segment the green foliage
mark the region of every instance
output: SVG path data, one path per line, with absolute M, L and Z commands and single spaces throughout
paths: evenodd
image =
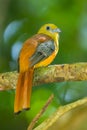
M 36 33 L 40 27 L 41 26 L 46 23 L 53 23 L 57 25 L 61 30 L 62 31 L 60 35 L 60 49 L 58 54 L 53 63 L 53 64 L 70 63 L 85 61 L 87 62 L 87 15 L 86 4 L 87 4 L 86 0 L 81 1 L 77 0 L 43 0 L 9 0 L 9 3 L 5 0 L 0 0 L 0 22 L 1 20 L 0 26 L 1 24 L 0 33 L 0 72 L 4 72 L 11 71 L 17 69 L 17 62 L 18 54 L 22 45 L 23 42 L 28 38 Z M 38 89 L 33 89 L 32 99 L 31 104 L 31 110 L 28 112 L 24 112 L 19 116 L 17 117 L 13 116 L 13 106 L 14 96 L 13 92 L 0 92 L 0 115 L 1 119 L 6 120 L 5 122 L 0 124 L 0 127 L 4 130 L 10 126 L 11 129 L 15 129 L 19 127 L 22 130 L 26 129 L 24 128 L 29 124 L 27 124 L 35 115 L 41 108 L 48 98 L 53 91 L 55 95 L 55 99 L 47 112 L 42 116 L 47 117 L 52 112 L 56 110 L 56 109 L 60 104 L 63 105 L 76 100 L 85 96 L 87 96 L 86 89 L 87 91 L 87 82 L 81 82 L 75 83 L 71 82 L 67 83 L 68 82 L 64 83 L 53 84 L 49 85 L 44 85 L 39 87 L 35 87 Z M 11 119 L 13 119 L 12 121 L 11 123 Z M 14 128 L 14 124 L 16 125 Z

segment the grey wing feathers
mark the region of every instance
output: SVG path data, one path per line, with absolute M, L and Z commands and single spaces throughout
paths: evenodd
M 36 50 L 36 51 L 29 60 L 31 61 L 31 67 L 38 63 L 39 62 L 45 59 L 51 55 L 54 51 L 55 50 L 54 41 L 52 40 L 42 43 L 40 43 Z

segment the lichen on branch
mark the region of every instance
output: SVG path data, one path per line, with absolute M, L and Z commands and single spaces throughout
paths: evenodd
M 83 81 L 87 80 L 87 64 L 86 62 L 84 63 L 80 63 L 68 64 L 52 65 L 51 65 L 47 67 L 43 67 L 36 69 L 35 68 L 33 82 L 33 86 L 36 86 L 42 84 L 57 82 L 70 81 Z M 0 76 L 0 90 L 9 90 L 14 89 L 16 88 L 17 78 L 18 80 L 18 75 L 17 71 L 14 71 L 12 72 L 1 73 Z

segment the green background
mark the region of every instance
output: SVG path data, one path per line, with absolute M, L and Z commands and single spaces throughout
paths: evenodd
M 42 25 L 46 23 L 53 23 L 57 25 L 61 30 L 60 38 L 59 42 L 60 44 L 60 48 L 59 52 L 57 56 L 52 64 L 77 63 L 75 62 L 87 62 L 87 1 L 85 0 L 82 1 L 78 0 L 0 0 L 0 72 L 6 72 L 10 71 L 17 70 L 18 63 L 17 62 L 18 54 L 22 45 L 25 40 L 35 34 Z M 31 102 L 31 110 L 27 112 L 23 112 L 23 113 L 17 116 L 15 116 L 13 112 L 14 98 L 15 93 L 14 91 L 10 91 L 0 92 L 0 129 L 3 130 L 9 129 L 16 130 L 26 130 L 26 129 L 28 125 L 31 120 L 42 107 L 48 98 L 51 94 L 53 92 L 55 96 L 54 100 L 37 124 L 39 124 L 44 119 L 53 113 L 58 107 L 58 106 L 66 104 L 87 96 L 87 83 L 86 81 L 84 82 L 67 82 L 44 85 L 34 87 L 33 90 Z

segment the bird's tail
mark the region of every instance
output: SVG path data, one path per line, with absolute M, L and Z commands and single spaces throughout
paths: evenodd
M 15 98 L 14 107 L 14 113 L 17 114 L 23 110 L 23 109 L 26 110 L 30 108 L 30 103 L 31 93 L 32 87 L 33 73 L 34 69 L 32 68 L 27 71 L 23 73 L 20 73 L 18 79 L 17 85 Z

